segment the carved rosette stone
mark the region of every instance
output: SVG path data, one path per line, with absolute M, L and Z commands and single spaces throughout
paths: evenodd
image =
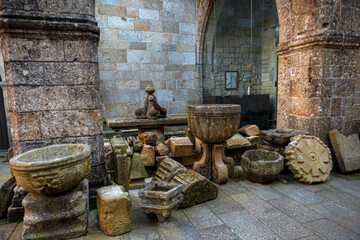
M 295 178 L 302 182 L 309 184 L 316 182 L 325 182 L 330 174 L 333 167 L 331 153 L 328 147 L 318 138 L 314 136 L 299 135 L 292 138 L 288 146 L 286 147 L 285 154 L 286 159 L 288 160 L 286 164 L 293 173 Z

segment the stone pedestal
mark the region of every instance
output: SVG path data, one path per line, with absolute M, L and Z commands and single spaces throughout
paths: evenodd
M 102 117 L 99 90 L 100 81 L 98 68 L 97 49 L 99 37 L 99 29 L 94 17 L 95 11 L 95 1 L 89 1 L 81 0 L 77 1 L 69 0 L 54 1 L 50 0 L 36 1 L 14 0 L 2 0 L 1 4 L 0 31 L 2 56 L 4 61 L 5 75 L 7 86 L 9 113 L 13 147 L 15 156 L 32 149 L 54 144 L 69 143 L 84 143 L 90 145 L 92 149 L 92 168 L 88 177 L 90 187 L 106 184 L 106 175 L 104 166 Z
M 89 206 L 88 201 L 88 194 L 89 188 L 87 179 L 84 179 L 78 186 L 66 193 L 56 196 L 49 196 L 33 193 L 29 193 L 24 199 L 22 203 L 25 209 L 25 212 L 23 224 L 23 239 L 30 240 L 30 239 L 43 240 L 47 239 L 51 240 L 62 239 L 68 239 L 86 235 L 87 231 L 88 215 L 88 210 Z

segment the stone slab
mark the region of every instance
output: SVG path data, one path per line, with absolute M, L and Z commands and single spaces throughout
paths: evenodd
M 342 239 L 359 239 L 359 236 L 336 223 L 328 219 L 322 219 L 314 221 L 307 223 L 304 225 L 310 230 L 317 235 L 322 237 L 326 239 L 331 239 L 335 240 Z
M 349 136 L 345 136 L 335 129 L 329 132 L 329 136 L 332 146 L 334 150 L 337 162 L 341 171 L 346 172 L 352 171 L 360 169 L 360 142 L 358 134 L 353 134 Z
M 251 144 L 247 139 L 240 134 L 238 133 L 237 133 L 230 138 L 231 139 L 226 140 L 226 148 L 229 149 L 234 149 L 246 147 L 250 146 Z
M 144 119 L 124 118 L 107 118 L 106 121 L 107 125 L 111 128 L 115 130 L 124 129 L 145 128 L 161 127 L 168 126 L 182 126 L 187 125 L 187 116 L 183 115 L 175 115 L 171 116 L 167 116 L 166 118 L 161 118 L 153 120 Z
M 184 211 L 185 215 L 189 218 L 191 222 L 197 230 L 206 228 L 211 227 L 218 226 L 223 224 L 219 218 L 206 206 L 206 205 L 202 204 L 201 205 L 197 205 L 189 208 L 184 209 Z
M 22 202 L 25 209 L 23 235 L 23 239 L 49 239 L 49 240 L 73 238 L 86 235 L 87 231 L 88 215 L 89 208 L 88 199 L 89 190 L 88 186 L 88 182 L 85 178 L 79 185 L 69 192 L 58 196 L 49 196 L 33 193 L 29 193 Z
M 318 192 L 320 195 L 334 202 L 351 210 L 356 211 L 359 215 L 360 213 L 360 202 L 359 198 L 356 197 L 340 190 L 338 189 L 329 189 L 325 190 Z
M 131 206 L 129 195 L 128 193 L 124 192 L 124 189 L 117 185 L 112 185 L 97 189 L 97 199 L 98 219 L 99 225 L 103 233 L 107 235 L 114 236 L 122 234 L 131 231 L 130 204 Z
M 246 125 L 242 127 L 238 130 L 238 132 L 244 134 L 248 136 L 259 136 L 260 134 L 260 130 L 258 126 L 254 124 L 250 125 Z
M 279 192 L 269 187 L 269 185 L 266 185 L 258 183 L 254 183 L 247 180 L 239 182 L 241 183 L 239 184 L 255 194 L 256 195 L 266 201 L 270 200 L 277 199 L 281 198 L 283 195 Z
M 199 230 L 198 231 L 202 239 L 221 240 L 238 240 L 239 238 L 225 225 L 219 225 L 221 226 L 217 226 Z
M 238 204 L 232 199 L 224 193 L 221 191 L 219 191 L 218 196 L 216 199 L 209 201 L 208 201 L 205 203 L 207 207 L 211 209 L 211 211 L 215 213 L 216 215 L 237 211 L 243 210 L 243 207 Z

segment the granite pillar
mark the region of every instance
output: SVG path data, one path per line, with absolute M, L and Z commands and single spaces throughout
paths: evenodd
M 103 154 L 103 137 L 101 105 L 99 95 L 99 77 L 97 53 L 99 30 L 94 16 L 95 6 L 95 0 L 61 0 L 57 1 L 45 0 L 36 1 L 18 0 L 0 0 L 0 7 L 1 12 L 0 21 L 1 46 L 5 70 L 5 77 L 7 85 L 9 112 L 14 153 L 16 155 L 35 148 L 43 147 L 47 145 L 65 143 L 85 143 L 90 145 L 92 149 L 92 168 L 88 177 L 90 188 L 96 186 L 102 186 L 107 183 Z

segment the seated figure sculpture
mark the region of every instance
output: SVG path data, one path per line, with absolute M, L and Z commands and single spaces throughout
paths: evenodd
M 154 87 L 148 85 L 145 89 L 146 93 L 147 91 L 147 95 L 145 98 L 144 105 L 141 107 L 135 110 L 135 118 L 138 119 L 149 119 L 153 120 L 159 118 L 165 118 L 166 116 L 167 110 L 159 105 L 157 102 L 157 98 L 154 95 L 155 90 Z

